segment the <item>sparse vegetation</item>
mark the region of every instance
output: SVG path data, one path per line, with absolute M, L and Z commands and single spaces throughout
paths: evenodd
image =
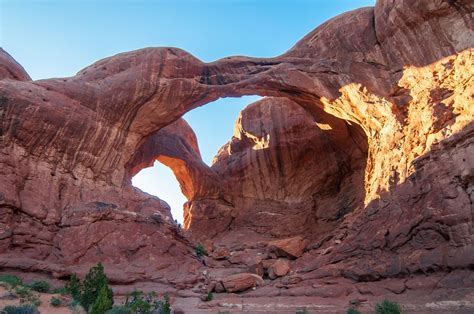
M 171 309 L 169 299 L 169 298 L 166 294 L 161 301 L 155 292 L 153 292 L 146 294 L 138 290 L 134 290 L 131 294 L 127 295 L 127 297 L 123 308 L 128 309 L 132 312 L 130 313 L 143 314 L 154 313 L 167 314 L 171 313 Z
M 56 297 L 52 297 L 50 300 L 50 305 L 54 307 L 59 307 L 63 304 L 62 303 L 61 299 L 60 299 Z
M 146 294 L 141 291 L 135 291 L 128 295 L 123 306 L 113 307 L 113 293 L 108 284 L 108 280 L 105 274 L 103 265 L 101 263 L 91 268 L 83 281 L 73 274 L 67 284 L 63 287 L 53 290 L 54 293 L 69 294 L 72 298 L 69 307 L 73 314 L 83 314 L 87 313 L 92 314 L 149 314 L 153 313 L 166 314 L 171 314 L 170 298 L 165 294 L 161 300 L 155 292 L 151 292 Z M 39 314 L 37 308 L 41 303 L 38 292 L 43 293 L 52 291 L 50 283 L 43 281 L 36 281 L 28 286 L 24 285 L 19 277 L 12 275 L 0 275 L 0 282 L 6 285 L 14 298 L 20 298 L 21 306 L 8 306 L 0 310 L 0 314 Z M 54 296 L 49 300 L 49 304 L 54 307 L 65 306 L 64 302 L 59 298 Z M 209 293 L 207 297 L 209 301 L 213 299 L 213 294 Z
M 31 304 L 25 304 L 17 306 L 10 305 L 5 307 L 0 313 L 3 314 L 39 314 L 39 313 L 36 306 Z
M 360 314 L 362 313 L 357 310 L 353 308 L 349 308 L 347 312 L 347 314 Z
M 309 313 L 305 307 L 304 309 L 300 309 L 296 310 L 296 314 L 309 314 Z
M 28 286 L 32 289 L 31 290 L 43 293 L 47 293 L 50 291 L 51 287 L 49 283 L 45 281 L 41 280 L 42 281 L 36 281 L 34 282 L 30 285 Z
M 401 307 L 398 303 L 392 301 L 386 300 L 385 300 L 381 303 L 376 304 L 375 310 L 376 314 L 401 314 L 403 313 Z
M 208 253 L 202 244 L 198 243 L 195 247 L 195 253 L 197 257 L 208 256 Z
M 25 304 L 29 304 L 33 305 L 38 306 L 42 303 L 39 299 L 39 296 L 35 293 L 28 287 L 24 286 L 17 286 L 15 289 L 15 293 L 20 299 L 20 303 Z
M 131 310 L 123 306 L 119 306 L 121 307 L 114 307 L 110 310 L 105 313 L 107 314 L 134 314 Z

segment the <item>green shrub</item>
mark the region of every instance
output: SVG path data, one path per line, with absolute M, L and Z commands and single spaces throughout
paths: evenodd
M 110 287 L 106 286 L 102 286 L 97 297 L 97 298 L 92 306 L 90 313 L 91 314 L 103 314 L 107 311 L 113 308 L 113 296 L 109 294 Z
M 62 303 L 61 299 L 60 299 L 56 297 L 52 297 L 50 300 L 50 305 L 54 307 L 58 307 L 62 305 Z
M 214 297 L 213 293 L 211 292 L 210 292 L 207 294 L 206 301 L 212 301 Z
M 127 295 L 125 302 L 124 307 L 130 309 L 134 313 L 148 313 L 152 310 L 157 310 L 153 307 L 156 303 L 156 293 L 150 293 L 147 295 L 140 290 L 136 290 L 131 293 Z
M 25 286 L 18 286 L 15 288 L 15 292 L 20 299 L 29 299 L 32 295 L 31 289 Z
M 91 307 L 96 301 L 98 299 L 100 292 L 104 295 L 102 300 L 100 306 L 104 306 L 104 304 L 110 303 L 105 300 L 112 300 L 113 305 L 113 292 L 108 285 L 108 280 L 105 274 L 103 265 L 100 262 L 99 264 L 90 269 L 83 282 L 82 287 L 80 291 L 79 301 L 86 311 L 89 311 Z M 112 304 L 108 309 L 112 308 Z M 100 290 L 104 290 L 103 292 Z
M 76 274 L 72 274 L 68 282 L 64 287 L 67 293 L 71 295 L 74 300 L 79 300 L 81 295 L 82 285 Z
M 169 314 L 171 313 L 171 309 L 169 296 L 165 294 L 163 298 L 163 301 L 159 301 L 160 305 L 159 313 L 162 314 Z
M 208 256 L 208 253 L 202 244 L 201 245 L 200 243 L 195 246 L 195 253 L 197 257 Z
M 0 282 L 6 283 L 11 288 L 15 288 L 15 287 L 23 284 L 21 279 L 18 276 L 9 274 L 2 274 L 4 275 L 0 275 Z
M 10 305 L 5 307 L 0 313 L 5 314 L 39 314 L 38 310 L 37 310 L 36 306 L 29 304 L 24 304 L 22 305 L 16 306 Z
M 51 287 L 49 283 L 45 281 L 34 281 L 30 286 L 31 289 L 38 292 L 45 293 L 49 292 Z
M 357 310 L 353 308 L 349 308 L 351 309 L 348 309 L 347 314 L 360 314 L 362 313 Z
M 308 312 L 306 308 L 302 309 L 298 309 L 296 312 L 296 314 L 308 314 Z
M 168 295 L 164 296 L 162 301 L 158 298 L 155 292 L 153 292 L 146 294 L 139 290 L 135 290 L 127 296 L 125 301 L 124 308 L 130 309 L 132 313 L 143 314 L 154 313 L 167 314 L 171 313 L 171 309 Z
M 114 307 L 110 310 L 107 311 L 106 314 L 136 314 L 129 309 L 130 308 L 123 307 L 125 306 L 122 306 L 118 307 Z
M 399 304 L 388 300 L 385 300 L 381 303 L 376 304 L 376 309 L 375 307 L 376 314 L 401 314 L 402 310 Z

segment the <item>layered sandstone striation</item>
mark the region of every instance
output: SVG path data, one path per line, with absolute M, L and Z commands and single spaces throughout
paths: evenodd
M 102 260 L 116 282 L 150 280 L 183 290 L 209 278 L 200 271 L 222 280 L 236 272 L 248 273 L 247 267 L 268 271 L 278 258 L 268 242 L 297 237 L 304 239 L 303 255 L 284 263 L 290 270 L 282 278 L 267 281 L 246 297 L 299 296 L 352 299 L 380 293 L 416 295 L 457 290 L 461 299 L 473 287 L 474 115 L 474 3 L 470 1 L 399 1 L 378 0 L 374 8 L 363 8 L 337 16 L 312 31 L 285 54 L 271 59 L 231 57 L 206 64 L 177 48 L 150 48 L 124 53 L 97 62 L 72 77 L 35 81 L 4 51 L 0 50 L 0 265 L 9 268 L 50 273 L 60 277 Z M 210 168 L 201 161 L 193 132 L 180 117 L 188 111 L 221 97 L 248 95 L 270 96 L 242 110 L 232 139 L 221 150 Z M 132 187 L 130 177 L 157 159 L 173 169 L 189 201 L 186 205 L 186 233 L 174 225 L 167 204 Z M 206 267 L 193 256 L 188 237 L 202 240 L 219 259 L 205 258 Z

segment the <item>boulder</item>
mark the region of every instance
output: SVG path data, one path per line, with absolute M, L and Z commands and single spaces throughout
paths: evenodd
M 240 292 L 263 285 L 263 279 L 259 276 L 255 274 L 247 273 L 240 273 L 238 274 L 230 275 L 222 280 L 222 283 L 226 291 L 231 293 L 236 292 Z
M 290 269 L 290 264 L 288 260 L 284 259 L 277 259 L 272 265 L 269 269 L 268 272 L 270 280 L 271 279 L 275 279 L 275 278 L 284 276 L 289 273 Z
M 286 257 L 295 259 L 302 256 L 304 252 L 306 245 L 306 240 L 300 236 L 278 240 L 272 241 L 271 240 L 268 244 L 269 249 L 274 252 L 277 256 L 282 257 Z

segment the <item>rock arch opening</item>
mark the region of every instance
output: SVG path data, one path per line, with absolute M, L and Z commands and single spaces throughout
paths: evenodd
M 318 237 L 333 229 L 343 221 L 343 217 L 363 205 L 365 196 L 364 181 L 368 150 L 367 136 L 359 126 L 333 116 L 313 107 L 311 111 L 305 110 L 306 104 L 299 103 L 284 97 L 266 97 L 247 106 L 241 110 L 233 127 L 233 133 L 216 154 L 210 166 L 203 161 L 195 132 L 184 119 L 179 119 L 146 138 L 141 144 L 134 156 L 131 169 L 132 175 L 145 166 L 151 165 L 153 160 L 158 160 L 173 171 L 187 200 L 184 206 L 184 226 L 192 236 L 202 239 L 218 237 L 236 238 L 231 231 L 247 229 L 247 236 L 257 241 L 262 238 L 279 238 L 304 234 L 307 238 Z
M 167 203 L 170 207 L 172 217 L 181 225 L 183 222 L 183 205 L 187 200 L 183 194 L 180 186 L 173 172 L 170 168 L 159 161 L 154 161 L 152 165 L 139 171 L 132 179 L 132 184 L 144 192 L 158 197 Z
M 170 206 L 172 216 L 178 223 L 182 224 L 184 219 L 183 208 L 186 202 L 195 194 L 193 184 L 196 179 L 192 177 L 193 165 L 185 166 L 186 162 L 194 164 L 199 163 L 198 167 L 206 167 L 197 161 L 201 161 L 210 167 L 213 160 L 219 150 L 232 136 L 235 119 L 248 104 L 261 98 L 260 96 L 244 96 L 240 97 L 223 98 L 207 103 L 205 107 L 199 107 L 185 114 L 182 119 L 163 129 L 144 143 L 134 162 L 139 162 L 131 169 L 132 185 L 143 191 L 158 197 L 164 201 Z

